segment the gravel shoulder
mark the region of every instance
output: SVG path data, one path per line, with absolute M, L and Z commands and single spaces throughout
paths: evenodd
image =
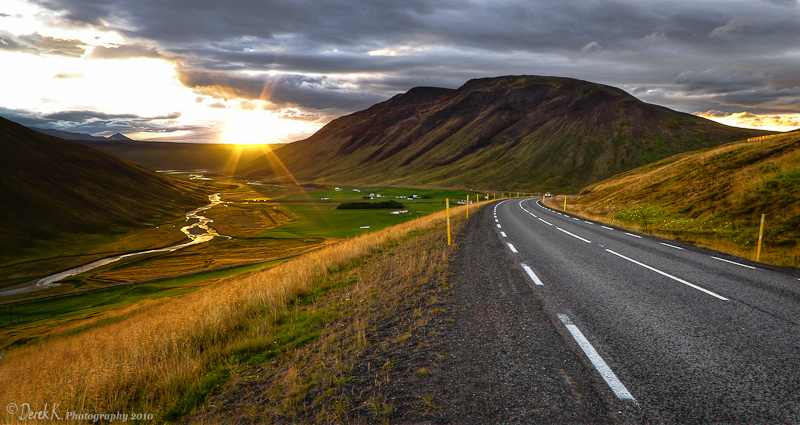
M 395 410 L 387 418 L 390 423 L 448 423 L 471 424 L 504 423 L 610 423 L 617 422 L 594 389 L 590 376 L 581 360 L 567 344 L 545 312 L 518 264 L 514 263 L 494 231 L 490 206 L 470 221 L 457 240 L 458 248 L 449 264 L 448 291 L 439 308 L 444 311 L 417 333 L 425 340 L 410 344 L 408 352 L 394 354 L 398 369 L 381 391 Z M 423 399 L 425 408 L 420 409 L 419 397 Z

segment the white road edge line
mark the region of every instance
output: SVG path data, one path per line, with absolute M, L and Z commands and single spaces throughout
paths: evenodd
M 523 263 L 520 263 L 522 267 L 534 283 L 536 285 L 540 286 L 544 286 L 540 279 L 539 279 L 533 271 L 527 264 Z
M 500 224 L 499 223 L 495 226 L 497 226 L 497 228 L 502 228 Z
M 518 252 L 514 246 L 510 243 L 507 243 L 508 246 L 510 250 L 514 253 L 518 253 Z
M 647 265 L 615 252 L 609 249 L 605 249 L 606 251 L 636 264 L 667 277 L 712 296 L 724 301 L 729 301 L 729 299 L 706 289 L 681 279 L 659 270 Z
M 556 226 L 557 230 L 558 230 L 563 232 L 578 239 L 583 241 L 587 243 L 592 243 L 591 241 L 576 235 L 565 230 L 561 228 L 557 227 Z
M 665 243 L 662 242 L 661 244 L 668 247 L 674 248 L 679 250 L 683 250 L 683 248 L 676 246 Z
M 594 223 L 587 221 L 584 220 L 585 223 L 591 225 Z
M 630 233 L 624 232 L 624 234 L 637 238 L 642 238 L 641 236 Z
M 711 258 L 721 261 L 736 265 L 747 268 L 756 270 L 756 267 L 751 266 L 732 261 L 716 257 L 712 256 Z
M 506 232 L 501 231 L 500 234 L 501 232 L 502 237 L 506 238 L 508 236 L 504 233 Z
M 600 226 L 603 228 L 608 230 L 612 230 L 612 231 L 615 229 L 605 226 Z
M 538 219 L 548 225 L 552 226 L 552 224 L 546 221 L 541 218 L 536 217 L 538 218 Z
M 584 352 L 610 388 L 619 399 L 632 401 L 636 403 L 635 399 L 621 382 L 583 334 L 577 326 L 573 324 L 570 318 L 565 314 L 558 314 L 559 318 Z

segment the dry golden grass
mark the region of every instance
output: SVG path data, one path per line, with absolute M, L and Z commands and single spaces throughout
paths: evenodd
M 400 244 L 360 259 L 357 266 L 336 269 L 310 293 L 293 302 L 268 341 L 281 338 L 282 333 L 291 332 L 308 317 L 322 315 L 325 319 L 320 325 L 304 329 L 308 333 L 317 333 L 313 340 L 286 351 L 268 361 L 238 364 L 230 369 L 236 371 L 228 383 L 205 402 L 187 423 L 207 424 L 251 422 L 274 423 L 374 423 L 391 413 L 392 404 L 381 391 L 390 381 L 395 364 L 383 356 L 417 350 L 426 338 L 436 338 L 422 329 L 431 316 L 444 311 L 438 308 L 438 295 L 447 290 L 446 277 L 446 262 L 456 248 L 446 246 L 444 228 L 439 228 L 421 235 L 406 239 Z M 454 235 L 458 233 L 464 222 L 460 220 L 453 220 Z M 354 376 L 358 364 L 368 376 Z M 417 341 L 409 348 L 409 338 Z
M 315 249 L 332 242 L 319 239 L 288 239 L 280 240 L 264 239 L 242 240 L 218 240 L 211 243 L 197 245 L 142 261 L 116 264 L 87 273 L 80 278 L 89 285 L 101 286 L 110 282 L 130 282 L 233 266 L 251 263 L 262 262 L 294 255 L 298 255 L 306 251 Z
M 244 328 L 266 331 L 286 310 L 287 303 L 299 295 L 311 290 L 320 277 L 327 276 L 330 270 L 372 253 L 401 240 L 409 234 L 444 225 L 444 211 L 373 233 L 357 237 L 289 261 L 263 272 L 229 280 L 175 299 L 147 301 L 136 306 L 141 312 L 118 322 L 33 346 L 27 346 L 7 352 L 0 368 L 0 402 L 24 402 L 43 407 L 45 403 L 60 403 L 62 409 L 84 412 L 146 411 L 160 413 L 187 387 L 196 383 L 209 361 L 219 357 L 226 344 L 234 340 Z M 451 209 L 451 216 L 464 215 L 465 207 Z

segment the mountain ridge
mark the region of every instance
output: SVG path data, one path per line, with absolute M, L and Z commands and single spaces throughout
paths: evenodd
M 27 127 L 33 130 L 48 135 L 60 138 L 65 140 L 82 141 L 105 141 L 109 140 L 124 141 L 134 141 L 120 133 L 116 133 L 112 135 L 104 137 L 98 136 L 93 136 L 88 134 L 71 132 L 67 131 L 51 129 L 47 129 L 32 127 Z
M 0 214 L 3 218 L 0 240 L 0 253 L 16 254 L 23 247 L 33 247 L 43 241 L 63 238 L 69 234 L 116 231 L 122 228 L 136 228 L 172 217 L 180 217 L 186 210 L 206 203 L 208 194 L 192 183 L 160 175 L 142 166 L 71 141 L 40 133 L 0 117 L 0 194 Z
M 710 147 L 769 132 L 729 127 L 692 115 L 645 103 L 616 87 L 562 77 L 505 76 L 470 80 L 457 89 L 417 87 L 366 109 L 335 119 L 307 139 L 279 148 L 273 155 L 254 160 L 241 174 L 251 178 L 283 179 L 290 177 L 285 170 L 298 180 L 343 181 L 377 184 L 415 184 L 531 190 L 576 190 L 588 184 L 677 153 Z

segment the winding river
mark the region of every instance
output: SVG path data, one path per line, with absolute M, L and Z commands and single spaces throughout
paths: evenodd
M 199 214 L 210 209 L 222 202 L 218 193 L 209 196 L 210 204 L 186 213 L 186 221 L 194 222 L 180 229 L 190 240 L 164 248 L 135 252 L 108 257 L 42 278 L 20 288 L 0 292 L 0 296 L 26 292 L 38 289 L 43 289 L 58 286 L 63 279 L 124 259 L 148 254 L 170 252 L 193 245 L 207 242 L 220 235 L 212 228 L 207 225 L 214 221 Z

